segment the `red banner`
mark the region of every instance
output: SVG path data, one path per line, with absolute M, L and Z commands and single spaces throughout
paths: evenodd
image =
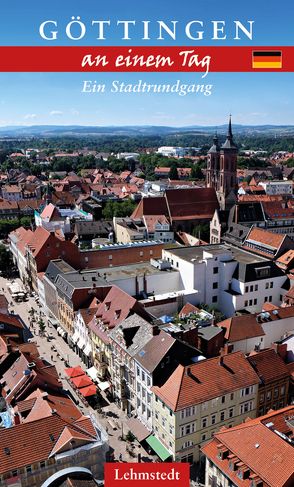
M 244 46 L 240 47 L 226 46 L 228 47 L 203 46 L 199 47 L 191 46 L 164 47 L 154 46 L 134 46 L 130 47 L 122 46 L 90 47 L 82 46 L 49 46 L 0 46 L 0 72 L 201 72 L 203 76 L 211 72 L 294 72 L 294 46 L 278 47 L 263 46 L 253 47 Z M 254 67 L 253 58 L 253 52 L 262 52 L 281 51 L 280 66 Z
M 105 466 L 105 475 L 104 475 L 105 487 L 162 487 L 163 485 L 166 487 L 189 487 L 190 483 L 189 479 L 190 465 L 186 463 L 106 463 Z

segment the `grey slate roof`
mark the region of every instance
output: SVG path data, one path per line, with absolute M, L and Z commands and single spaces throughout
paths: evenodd
M 76 289 L 83 289 L 92 288 L 94 284 L 96 287 L 104 287 L 107 285 L 104 279 L 100 278 L 98 275 L 98 271 L 77 271 L 66 274 L 59 274 L 57 278 L 55 283 L 57 290 L 59 290 L 70 299 Z
M 46 270 L 45 275 L 53 284 L 59 274 L 65 274 L 71 272 L 76 272 L 76 270 L 66 262 L 64 260 L 60 259 L 56 259 L 50 261 Z
M 145 345 L 153 336 L 153 325 L 149 323 L 138 315 L 134 314 L 127 318 L 123 321 L 111 331 L 109 335 L 111 339 L 118 343 L 130 356 L 134 357 Z

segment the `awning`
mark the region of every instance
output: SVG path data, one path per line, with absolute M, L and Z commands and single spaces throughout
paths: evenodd
M 61 335 L 62 329 L 59 325 L 59 327 L 57 329 L 58 334 Z
M 79 388 L 79 392 L 85 397 L 96 395 L 97 391 L 97 390 L 96 386 L 92 385 L 84 387 L 80 389 Z
M 71 337 L 71 341 L 74 343 L 75 343 L 77 342 L 79 338 L 79 334 L 78 331 L 75 331 L 74 335 Z
M 61 336 L 64 337 L 66 337 L 64 336 L 68 333 L 66 331 L 62 330 L 61 331 Z
M 98 386 L 100 390 L 104 391 L 110 387 L 111 386 L 110 382 L 106 381 L 102 382 L 98 382 Z
M 86 373 L 95 381 L 99 380 L 97 378 L 98 374 L 97 370 L 93 365 L 91 368 L 87 369 Z
M 91 355 L 90 354 L 92 349 L 91 350 L 91 345 L 89 344 L 88 343 L 83 351 L 83 353 L 87 356 Z
M 150 435 L 146 440 L 147 443 L 154 451 L 159 457 L 162 461 L 164 461 L 171 457 L 171 454 L 162 444 L 154 435 Z
M 84 345 L 85 347 L 85 342 L 83 338 L 80 338 L 77 343 L 78 348 L 83 349 Z
M 130 430 L 135 436 L 139 442 L 140 442 L 146 439 L 151 433 L 139 420 L 135 418 L 132 418 L 127 421 L 127 426 Z
M 80 366 L 77 366 L 73 368 L 68 368 L 64 369 L 65 373 L 71 378 L 80 376 L 85 374 L 83 370 Z
M 73 384 L 79 389 L 84 388 L 82 387 L 90 386 L 94 385 L 91 379 L 85 374 L 74 378 L 72 378 L 70 379 Z

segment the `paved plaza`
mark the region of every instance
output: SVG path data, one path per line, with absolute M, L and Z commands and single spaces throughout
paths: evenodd
M 95 416 L 99 424 L 108 432 L 110 451 L 114 453 L 114 457 L 117 461 L 122 455 L 122 461 L 133 462 L 138 462 L 138 453 L 141 454 L 142 461 L 156 461 L 158 457 L 149 455 L 136 440 L 132 449 L 133 457 L 126 451 L 128 443 L 119 439 L 122 434 L 124 435 L 129 431 L 126 423 L 128 419 L 122 410 L 117 407 L 115 403 L 108 401 L 103 392 L 102 395 L 105 400 L 100 414 L 91 407 L 84 405 L 67 379 L 64 371 L 67 362 L 71 368 L 80 365 L 85 372 L 87 368 L 80 358 L 58 334 L 55 328 L 49 324 L 42 308 L 37 303 L 35 297 L 29 297 L 28 301 L 18 303 L 13 300 L 6 286 L 12 281 L 0 277 L 0 292 L 5 295 L 9 303 L 9 311 L 19 315 L 22 319 L 32 334 L 31 340 L 36 343 L 41 357 L 54 364 L 59 374 L 65 390 L 69 391 L 79 404 L 80 409 L 85 415 L 90 414 Z M 46 324 L 45 336 L 39 336 L 39 326 L 37 322 L 40 316 Z M 32 318 L 28 311 L 32 308 L 35 310 L 35 323 L 32 322 Z M 52 334 L 53 338 L 48 342 L 46 338 L 47 334 Z M 14 279 L 15 282 L 21 283 L 20 279 Z M 113 429 L 112 424 L 116 424 L 117 428 Z M 56 351 L 51 350 L 53 345 Z

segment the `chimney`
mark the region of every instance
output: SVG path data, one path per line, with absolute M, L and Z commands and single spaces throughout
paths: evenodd
M 16 425 L 20 424 L 21 420 L 20 422 L 20 416 L 18 412 L 15 412 L 14 417 L 14 424 Z
M 223 356 L 221 354 L 219 357 L 219 365 L 221 366 L 225 365 L 224 364 Z
M 285 343 L 274 343 L 273 342 L 272 347 L 278 355 L 282 358 L 284 362 L 286 361 L 287 353 L 287 344 Z

